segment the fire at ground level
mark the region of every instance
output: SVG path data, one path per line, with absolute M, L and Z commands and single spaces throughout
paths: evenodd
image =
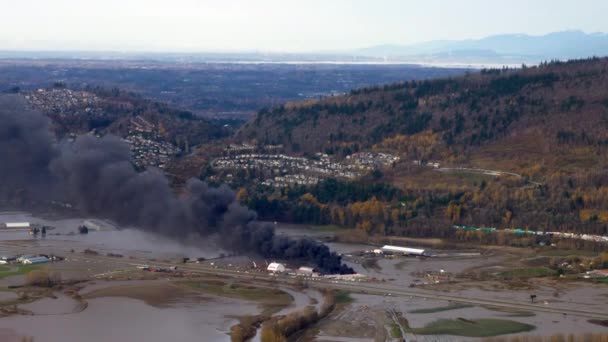
M 459 336 L 457 331 L 441 332 L 441 324 L 459 324 L 485 331 L 489 323 L 494 334 L 510 332 L 518 334 L 549 335 L 557 333 L 602 332 L 607 329 L 600 324 L 607 320 L 605 286 L 566 278 L 538 277 L 499 282 L 492 274 L 517 270 L 541 257 L 517 249 L 502 249 L 471 251 L 453 251 L 442 257 L 398 256 L 374 252 L 379 246 L 330 244 L 333 250 L 342 253 L 347 263 L 365 277 L 341 278 L 318 276 L 297 264 L 286 264 L 294 271 L 270 272 L 264 260 L 241 256 L 226 256 L 218 258 L 224 251 L 183 248 L 151 237 L 132 236 L 126 231 L 96 231 L 85 235 L 48 235 L 44 238 L 13 232 L 0 233 L 0 255 L 56 255 L 66 259 L 30 266 L 59 273 L 62 283 L 77 281 L 89 306 L 77 314 L 84 319 L 91 313 L 113 316 L 116 310 L 134 310 L 153 320 L 169 314 L 181 318 L 181 326 L 162 327 L 178 331 L 194 329 L 193 319 L 200 317 L 216 322 L 210 329 L 218 341 L 229 340 L 230 327 L 236 325 L 234 307 L 249 308 L 242 313 L 253 315 L 267 309 L 242 293 L 243 297 L 226 299 L 226 290 L 232 295 L 244 288 L 263 298 L 263 291 L 252 289 L 259 287 L 279 288 L 297 303 L 275 307 L 271 315 L 282 315 L 290 311 L 323 301 L 320 291 L 324 289 L 337 289 L 338 308 L 299 337 L 304 340 L 343 340 L 347 341 L 404 339 L 409 340 L 471 340 L 472 336 Z M 17 336 L 45 336 L 45 340 L 66 338 L 55 326 L 70 330 L 55 320 L 59 316 L 42 314 L 40 307 L 61 311 L 72 310 L 78 305 L 65 298 L 67 286 L 51 290 L 54 299 L 44 296 L 30 303 L 21 304 L 13 295 L 32 290 L 28 287 L 10 290 L 0 302 L 13 304 L 0 320 L 0 332 Z M 167 291 L 155 287 L 160 278 L 176 285 L 192 282 L 205 285 L 205 295 L 226 301 L 209 307 L 224 307 L 215 321 L 208 317 L 207 302 L 196 300 L 185 294 L 171 305 L 174 311 L 153 305 L 130 293 L 129 287 L 133 286 L 155 298 L 170 296 Z M 86 298 L 86 293 L 94 286 L 114 288 L 103 293 L 130 297 L 129 309 L 106 297 Z M 15 274 L 22 266 L 9 264 L 0 286 L 22 286 L 27 280 L 26 274 Z M 134 321 L 131 328 L 117 323 L 117 329 L 127 336 L 135 337 L 142 321 Z M 53 222 L 58 234 L 63 228 L 75 230 L 83 220 L 69 220 L 65 222 Z M 141 243 L 116 243 L 126 239 L 140 239 Z M 200 308 L 195 312 L 190 312 L 181 306 Z M 492 318 L 492 322 L 478 321 L 482 318 Z M 183 256 L 191 258 L 185 264 Z M 447 251 L 434 251 L 437 255 Z M 490 278 L 480 278 L 488 273 Z M 305 271 L 305 276 L 296 272 Z

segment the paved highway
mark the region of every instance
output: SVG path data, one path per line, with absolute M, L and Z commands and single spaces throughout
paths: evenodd
M 608 319 L 608 310 L 600 312 L 596 311 L 569 308 L 565 306 L 547 305 L 522 302 L 475 298 L 471 298 L 455 295 L 439 293 L 435 291 L 412 288 L 404 288 L 387 283 L 347 281 L 342 281 L 319 278 L 307 278 L 307 284 L 314 287 L 340 289 L 356 292 L 362 292 L 371 294 L 434 299 L 484 306 L 491 306 L 511 309 L 572 315 L 598 319 Z M 287 283 L 293 281 L 294 277 L 288 276 L 277 276 L 265 273 L 240 271 L 210 267 L 199 264 L 179 264 L 160 262 L 148 262 L 144 260 L 124 260 L 102 256 L 84 256 L 91 260 L 105 260 L 115 262 L 119 260 L 132 267 L 142 264 L 148 264 L 163 267 L 177 266 L 180 270 L 207 275 L 218 275 L 242 279 L 274 281 Z
M 308 285 L 324 289 L 329 288 L 346 290 L 354 292 L 401 297 L 411 297 L 450 301 L 482 306 L 489 306 L 524 311 L 543 312 L 578 316 L 597 319 L 608 320 L 608 309 L 599 311 L 588 309 L 581 309 L 569 307 L 564 303 L 547 305 L 516 301 L 510 301 L 482 298 L 473 298 L 417 288 L 405 288 L 389 283 L 346 281 L 318 278 L 306 278 Z M 69 254 L 66 249 L 65 255 L 70 259 L 84 260 L 92 262 L 106 262 L 123 265 L 128 268 L 133 268 L 139 265 L 145 265 L 163 267 L 176 267 L 180 270 L 203 275 L 212 275 L 251 280 L 270 281 L 285 283 L 293 282 L 294 277 L 285 275 L 275 275 L 259 272 L 240 271 L 206 266 L 201 264 L 184 263 L 173 263 L 158 261 L 151 261 L 143 259 L 118 258 L 99 255 L 77 254 Z M 23 249 L 13 246 L 2 246 L 0 250 L 18 253 Z

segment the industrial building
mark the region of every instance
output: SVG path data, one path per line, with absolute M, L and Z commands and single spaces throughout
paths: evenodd
M 412 248 L 395 246 L 387 245 L 386 245 L 381 248 L 382 253 L 387 254 L 393 254 L 408 255 L 421 256 L 426 255 L 425 250 L 423 249 Z
M 21 261 L 23 265 L 24 264 L 36 264 L 49 262 L 50 260 L 49 258 L 42 256 L 38 256 L 36 257 L 31 257 L 25 258 Z
M 267 271 L 274 273 L 282 273 L 286 271 L 286 267 L 284 265 L 280 263 L 273 262 L 269 264 L 267 268 Z
M 7 263 L 12 262 L 18 259 L 20 257 L 18 256 L 3 256 L 1 257 L 0 258 L 0 263 L 6 264 Z
M 13 229 L 27 229 L 31 228 L 32 225 L 28 222 L 8 222 L 3 224 L 2 225 L 1 223 L 0 228 Z

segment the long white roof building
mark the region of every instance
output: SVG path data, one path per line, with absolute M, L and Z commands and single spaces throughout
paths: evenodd
M 4 224 L 6 228 L 30 228 L 30 223 L 28 222 L 8 222 Z
M 386 245 L 381 248 L 382 252 L 389 253 L 407 254 L 416 255 L 422 255 L 425 253 L 425 249 L 420 249 L 404 247 Z

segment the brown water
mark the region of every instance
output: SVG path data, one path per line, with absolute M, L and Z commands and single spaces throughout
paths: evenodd
M 553 334 L 566 333 L 582 334 L 588 332 L 605 332 L 607 328 L 589 323 L 587 318 L 550 313 L 536 312 L 531 318 L 511 313 L 492 310 L 478 306 L 428 313 L 410 313 L 415 310 L 445 307 L 451 304 L 447 301 L 416 298 L 405 298 L 385 297 L 357 294 L 350 295 L 355 299 L 354 306 L 367 306 L 383 310 L 392 309 L 402 313 L 412 327 L 422 327 L 434 321 L 441 319 L 456 319 L 460 318 L 471 319 L 490 318 L 512 320 L 536 326 L 534 330 L 524 335 L 533 335 L 548 336 Z
M 256 306 L 244 303 L 234 303 L 220 301 L 204 305 L 164 308 L 160 309 L 147 305 L 141 301 L 127 298 L 109 297 L 89 300 L 89 306 L 83 312 L 72 314 L 41 315 L 27 316 L 12 316 L 0 319 L 0 332 L 12 331 L 16 336 L 33 336 L 35 341 L 50 342 L 83 341 L 94 342 L 117 341 L 179 342 L 204 341 L 229 341 L 228 330 L 235 322 L 231 315 L 256 314 Z
M 28 310 L 36 315 L 62 315 L 73 314 L 82 311 L 83 307 L 80 303 L 72 298 L 61 293 L 54 293 L 55 298 L 44 298 L 37 301 L 19 306 L 22 309 Z
M 191 257 L 202 257 L 209 258 L 218 256 L 222 252 L 211 240 L 191 237 L 189 244 L 180 243 L 165 237 L 134 229 L 128 229 L 113 231 L 91 231 L 86 235 L 74 234 L 86 218 L 76 218 L 56 220 L 47 220 L 27 213 L 15 212 L 0 212 L 0 223 L 9 222 L 27 222 L 55 227 L 55 229 L 49 231 L 45 237 L 40 236 L 34 237 L 26 231 L 0 231 L 0 241 L 13 240 L 31 240 L 36 246 L 45 248 L 50 251 L 56 248 L 60 251 L 68 246 L 73 246 L 79 249 L 90 248 L 102 252 L 110 252 L 122 254 L 128 256 L 144 257 L 153 255 L 158 258 L 170 258 L 186 256 Z

